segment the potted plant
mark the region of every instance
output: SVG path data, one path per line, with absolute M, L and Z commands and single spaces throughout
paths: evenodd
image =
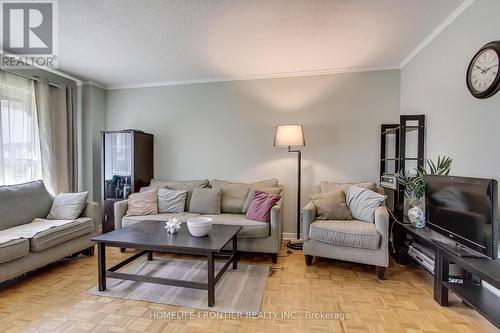
M 406 170 L 402 170 L 398 175 L 398 180 L 400 185 L 404 186 L 405 190 L 405 194 L 408 199 L 411 208 L 409 209 L 407 214 L 413 226 L 417 228 L 423 228 L 425 225 L 424 202 L 425 188 L 425 176 L 428 174 L 424 166 L 414 170 L 413 175 L 410 175 L 410 172 Z M 438 156 L 437 163 L 435 163 L 428 158 L 427 163 L 429 170 L 429 174 L 434 175 L 447 175 L 449 174 L 452 161 L 452 158 L 448 157 L 442 157 Z

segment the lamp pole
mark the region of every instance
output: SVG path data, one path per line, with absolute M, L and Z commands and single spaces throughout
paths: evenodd
M 301 218 L 300 220 L 301 210 L 301 149 L 291 149 L 291 146 L 288 146 L 288 152 L 297 153 L 297 205 L 296 209 L 297 209 L 296 221 L 297 225 L 296 234 L 296 239 L 300 241 L 300 226 Z M 292 243 L 291 241 L 287 243 L 287 247 L 293 249 L 298 250 L 302 250 L 302 243 L 298 242 Z

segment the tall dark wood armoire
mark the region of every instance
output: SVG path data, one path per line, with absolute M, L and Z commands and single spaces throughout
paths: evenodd
M 102 179 L 101 186 L 103 233 L 114 230 L 114 202 L 127 199 L 130 194 L 139 191 L 141 187 L 148 186 L 153 176 L 154 169 L 153 152 L 153 135 L 136 130 L 123 130 L 121 131 L 105 131 L 101 132 L 102 155 L 101 161 Z

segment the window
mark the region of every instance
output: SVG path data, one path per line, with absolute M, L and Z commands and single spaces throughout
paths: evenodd
M 0 72 L 0 185 L 23 183 L 35 180 L 42 179 L 41 167 L 40 148 L 37 115 L 36 111 L 33 81 L 14 75 L 4 72 Z

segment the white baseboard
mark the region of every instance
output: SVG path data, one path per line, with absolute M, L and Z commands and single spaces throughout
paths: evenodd
M 296 240 L 296 233 L 283 233 L 282 237 L 284 241 L 285 240 Z

